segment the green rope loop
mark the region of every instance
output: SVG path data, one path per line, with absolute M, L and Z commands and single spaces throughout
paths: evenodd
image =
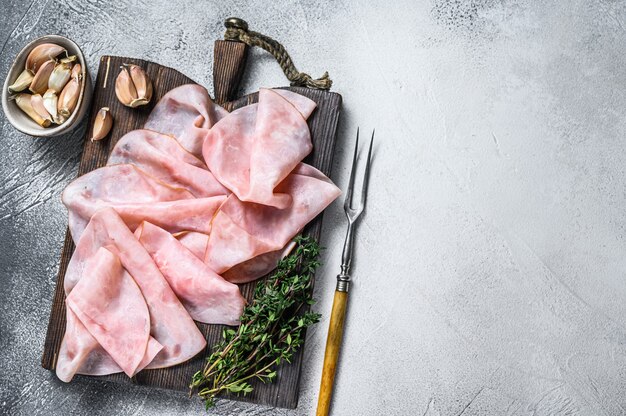
M 297 70 L 291 58 L 283 46 L 275 40 L 269 37 L 253 31 L 248 30 L 245 21 L 235 18 L 228 18 L 225 24 L 226 30 L 224 37 L 225 40 L 236 41 L 242 42 L 249 46 L 256 46 L 261 48 L 273 55 L 279 64 L 290 83 L 291 86 L 304 86 L 309 88 L 325 90 L 331 89 L 332 81 L 326 71 L 322 77 L 314 79 L 309 75 Z

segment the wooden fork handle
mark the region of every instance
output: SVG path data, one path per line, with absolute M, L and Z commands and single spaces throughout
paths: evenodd
M 348 292 L 342 291 L 335 291 L 324 358 L 323 367 L 317 411 L 317 416 L 325 416 L 329 414 L 330 404 L 338 358 L 343 335 L 348 296 Z

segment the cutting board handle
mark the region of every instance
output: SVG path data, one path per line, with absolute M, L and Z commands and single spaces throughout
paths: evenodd
M 234 100 L 236 97 L 246 64 L 249 46 L 244 43 L 234 40 L 216 40 L 214 46 L 214 60 L 213 77 L 215 101 L 219 104 Z M 241 19 L 233 18 L 228 18 L 225 23 L 226 28 L 239 28 L 247 30 L 247 23 Z
M 333 82 L 329 77 L 328 72 L 324 73 L 322 77 L 314 79 L 309 75 L 297 70 L 290 56 L 281 44 L 268 36 L 248 30 L 248 24 L 242 19 L 231 17 L 225 21 L 226 32 L 224 36 L 225 40 L 219 40 L 215 41 L 214 58 L 214 83 L 215 101 L 220 104 L 234 99 L 240 84 L 247 58 L 248 47 L 253 46 L 260 47 L 274 56 L 292 86 L 301 86 L 314 89 L 329 90 Z

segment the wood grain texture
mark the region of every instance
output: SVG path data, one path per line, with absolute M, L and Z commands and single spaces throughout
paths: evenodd
M 89 117 L 89 128 L 84 137 L 84 148 L 79 167 L 79 176 L 104 165 L 112 149 L 121 136 L 132 130 L 142 127 L 155 104 L 166 92 L 178 86 L 195 82 L 175 70 L 147 61 L 120 57 L 104 56 L 101 60 L 96 82 L 92 107 Z M 297 87 L 287 88 L 315 100 L 318 107 L 308 121 L 314 146 L 313 152 L 304 160 L 330 176 L 334 151 L 337 125 L 341 104 L 341 95 Z M 204 358 L 220 338 L 223 325 L 197 324 L 209 343 L 207 349 L 189 362 L 169 368 L 156 370 L 144 370 L 131 379 L 121 374 L 113 375 L 99 378 L 114 381 L 175 390 L 186 391 L 193 373 L 201 368 Z M 287 408 L 296 408 L 298 398 L 298 387 L 302 358 L 302 348 L 291 363 L 279 366 L 277 382 L 270 384 L 257 383 L 253 392 L 245 397 L 233 397 L 234 399 Z M 43 353 L 42 366 L 53 371 L 66 324 L 63 283 L 68 263 L 75 248 L 68 231 L 61 255 L 59 271 Z M 153 80 L 154 90 L 153 102 L 139 109 L 132 109 L 122 106 L 115 96 L 114 82 L 122 63 L 132 63 L 142 66 Z M 98 142 L 90 142 L 91 127 L 98 108 L 109 106 L 114 119 L 114 125 L 108 138 Z M 225 108 L 230 111 L 258 101 L 258 92 L 225 104 Z M 305 227 L 305 233 L 320 239 L 322 214 Z M 241 285 L 243 295 L 250 300 L 256 283 Z M 232 59 L 230 65 L 241 65 L 241 59 Z M 216 90 L 228 91 L 228 86 L 216 86 Z M 236 76 L 228 81 L 232 83 Z
M 343 336 L 348 297 L 348 292 L 335 291 L 328 332 L 324 358 L 322 375 L 321 379 L 317 411 L 317 416 L 327 416 L 329 413 L 337 364 Z
M 214 70 L 213 74 L 214 88 L 214 101 L 220 104 L 230 101 L 236 98 L 236 94 L 244 72 L 248 53 L 248 46 L 241 42 L 217 40 L 214 46 Z

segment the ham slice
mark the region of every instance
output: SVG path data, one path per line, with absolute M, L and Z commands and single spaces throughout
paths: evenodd
M 135 204 L 131 203 L 125 204 L 110 204 L 109 206 L 115 209 L 130 229 L 134 231 L 143 221 L 149 221 L 165 229 L 170 232 L 175 233 L 189 230 L 208 234 L 211 229 L 211 222 L 216 212 L 226 199 L 226 196 L 214 196 L 216 197 L 149 203 L 145 203 Z
M 133 376 L 138 370 L 148 350 L 147 362 L 150 362 L 163 347 L 153 339 L 152 348 L 148 349 L 150 341 L 150 318 L 147 306 L 138 286 L 131 277 L 123 268 L 118 258 L 106 249 L 100 248 L 87 263 L 84 275 L 66 299 L 66 304 L 90 333 L 129 377 Z
M 279 209 L 269 206 L 240 201 L 234 194 L 230 195 L 214 218 L 207 248 L 205 262 L 215 271 L 220 274 L 236 265 L 262 254 L 281 249 L 309 222 L 319 214 L 327 206 L 341 194 L 340 190 L 324 175 L 316 169 L 306 164 L 299 164 L 292 174 L 277 186 L 276 191 L 289 195 L 292 199 L 291 207 L 284 209 Z
M 239 284 L 248 283 L 266 275 L 276 268 L 280 260 L 288 255 L 292 251 L 296 244 L 295 242 L 290 242 L 282 249 L 262 254 L 234 266 L 223 273 L 221 277 L 230 282 Z
M 213 103 L 206 89 L 198 85 L 188 84 L 173 89 L 163 96 L 152 111 L 144 128 L 175 137 L 182 147 L 197 156 L 201 156 L 203 141 L 208 129 L 212 127 L 220 118 L 227 114 L 225 110 Z
M 175 201 L 194 198 L 190 192 L 181 188 L 174 188 L 156 180 L 132 165 L 122 164 L 97 169 L 78 178 L 69 184 L 62 193 L 62 200 L 69 211 L 69 226 L 74 242 L 78 241 L 90 218 L 96 211 L 102 208 L 131 202 L 135 204 L 155 203 L 161 201 Z
M 214 272 L 172 235 L 166 231 L 148 222 L 144 222 L 134 233 L 155 262 L 173 290 L 194 320 L 206 323 L 217 324 L 238 325 L 245 301 L 236 285 L 228 282 Z
M 65 278 L 67 288 L 77 284 L 87 269 L 89 261 L 102 246 L 119 257 L 122 266 L 126 269 L 138 286 L 147 304 L 150 315 L 150 334 L 164 347 L 146 368 L 160 368 L 181 363 L 191 358 L 205 347 L 206 341 L 187 312 L 174 293 L 150 256 L 113 209 L 108 208 L 99 211 L 94 215 L 79 242 L 68 266 Z
M 176 233 L 174 236 L 178 239 L 180 243 L 199 259 L 204 260 L 209 237 L 208 234 L 197 232 L 193 232 L 186 232 Z
M 130 377 L 147 366 L 163 347 L 149 335 L 150 321 L 145 301 L 138 288 L 130 276 L 125 272 L 116 256 L 102 247 L 85 265 L 79 278 L 66 280 L 67 310 L 66 332 L 62 341 L 56 365 L 57 376 L 63 381 L 69 382 L 76 373 L 88 375 L 105 375 L 125 371 Z
M 172 137 L 148 130 L 136 130 L 128 133 L 119 140 L 112 151 L 108 161 L 108 165 L 123 164 L 132 164 L 158 180 L 173 187 L 186 189 L 196 197 L 206 197 L 218 195 L 226 195 L 228 192 L 207 169 L 203 162 L 188 152 Z
M 203 148 L 203 155 L 208 167 L 218 180 L 233 192 L 242 201 L 253 202 L 278 208 L 287 208 L 291 203 L 290 195 L 274 191 L 279 183 L 286 178 L 298 164 L 312 149 L 311 137 L 306 120 L 315 107 L 315 103 L 307 98 L 287 91 L 266 89 L 260 89 L 259 94 L 259 103 L 236 110 L 216 124 L 207 134 Z

